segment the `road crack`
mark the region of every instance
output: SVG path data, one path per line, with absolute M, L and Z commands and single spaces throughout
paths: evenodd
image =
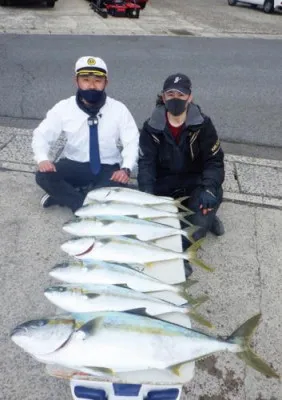
M 254 214 L 254 231 L 255 251 L 255 256 L 257 263 L 258 269 L 259 289 L 259 308 L 261 314 L 262 312 L 262 299 L 263 295 L 262 286 L 262 277 L 261 264 L 259 255 L 258 240 L 258 223 L 257 210 L 255 207 Z

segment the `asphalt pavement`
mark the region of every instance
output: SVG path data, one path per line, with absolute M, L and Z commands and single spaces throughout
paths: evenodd
M 281 121 L 282 98 L 280 89 L 282 56 L 280 40 L 225 39 L 174 37 L 129 37 L 81 36 L 9 35 L 0 35 L 0 83 L 1 87 L 0 116 L 4 121 L 10 118 L 24 119 L 36 119 L 37 123 L 56 102 L 75 93 L 73 77 L 74 64 L 77 58 L 83 55 L 92 53 L 105 59 L 109 69 L 109 82 L 108 93 L 126 104 L 130 109 L 140 127 L 149 116 L 154 106 L 157 93 L 161 91 L 163 81 L 169 74 L 181 71 L 189 75 L 192 80 L 194 99 L 213 120 L 221 139 L 229 142 L 244 143 L 276 147 L 282 145 Z

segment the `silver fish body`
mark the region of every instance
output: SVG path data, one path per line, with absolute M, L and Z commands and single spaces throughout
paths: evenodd
M 191 309 L 190 305 L 177 306 L 173 304 L 141 292 L 139 292 L 123 287 L 112 285 L 92 285 L 62 284 L 47 288 L 44 293 L 49 300 L 58 307 L 69 312 L 81 313 L 106 311 L 125 311 L 131 309 L 136 309 L 145 308 L 148 315 L 157 315 L 172 312 L 188 313 Z
M 213 270 L 196 257 L 196 252 L 202 243 L 199 241 L 190 246 L 187 251 L 182 253 L 164 249 L 154 245 L 155 244 L 140 241 L 124 236 L 115 236 L 113 237 L 100 238 L 88 237 L 76 238 L 68 241 L 61 245 L 61 249 L 67 253 L 79 259 L 94 260 L 99 260 L 123 263 L 138 263 L 143 264 L 169 260 L 189 260 L 207 270 L 209 271 Z
M 171 212 L 178 212 L 178 207 L 186 211 L 187 209 L 181 205 L 181 201 L 174 199 L 170 197 L 157 196 L 139 191 L 134 189 L 125 188 L 117 187 L 105 187 L 101 188 L 95 189 L 89 192 L 85 198 L 84 205 L 91 203 L 91 201 L 98 201 L 102 202 L 115 201 L 132 204 L 145 205 L 151 205 L 159 209 Z
M 196 228 L 189 228 L 185 230 L 181 229 L 176 229 L 172 227 L 151 221 L 142 220 L 142 219 L 125 216 L 117 216 L 99 216 L 92 218 L 78 218 L 63 225 L 63 229 L 70 234 L 77 236 L 104 236 L 133 235 L 138 239 L 144 241 L 148 241 L 175 235 L 181 235 L 193 242 L 192 235 Z
M 194 330 L 157 319 L 121 312 L 107 312 L 98 314 L 93 319 L 74 331 L 65 344 L 52 353 L 39 354 L 35 357 L 41 362 L 62 365 L 68 367 L 104 368 L 109 369 L 113 372 L 144 370 L 153 369 L 168 369 L 178 375 L 180 367 L 185 363 L 206 357 L 217 352 L 227 350 L 235 353 L 249 365 L 268 376 L 279 378 L 279 375 L 249 348 L 249 340 L 252 333 L 259 323 L 260 315 L 255 316 L 247 321 L 240 327 L 226 340 L 219 339 Z M 26 342 L 20 342 L 24 331 L 23 326 L 15 331 L 18 338 L 17 344 L 26 350 Z M 42 346 L 48 339 L 45 334 Z M 30 341 L 33 335 L 29 335 Z
M 98 260 L 93 260 L 92 263 L 87 263 L 80 261 L 57 264 L 57 265 L 53 267 L 49 274 L 53 277 L 64 282 L 80 284 L 102 284 L 106 285 L 125 284 L 131 289 L 142 292 L 168 291 L 180 294 L 180 296 L 185 289 L 186 284 L 180 285 L 170 285 L 148 275 L 142 272 L 143 268 L 139 264 L 135 265 L 109 263 Z
M 84 218 L 109 215 L 136 215 L 142 219 L 150 218 L 173 217 L 177 217 L 177 209 L 173 212 L 163 211 L 152 206 L 148 205 L 131 204 L 122 202 L 112 201 L 107 202 L 94 202 L 84 206 L 77 210 L 75 213 L 76 216 Z

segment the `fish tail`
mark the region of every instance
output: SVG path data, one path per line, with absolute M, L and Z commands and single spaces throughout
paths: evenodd
M 193 285 L 199 282 L 197 280 L 187 279 L 185 282 L 177 284 L 172 285 L 172 287 L 174 287 L 176 293 L 178 293 L 180 295 L 186 294 L 189 288 Z
M 197 226 L 191 225 L 191 226 L 184 228 L 181 229 L 181 234 L 188 239 L 191 243 L 195 243 L 195 241 L 193 237 L 193 234 L 200 228 Z
M 193 226 L 193 224 L 186 218 L 194 214 L 192 211 L 187 211 L 189 212 L 181 212 L 177 213 L 177 218 L 183 223 L 187 226 Z
M 200 324 L 213 329 L 213 325 L 207 320 L 195 311 L 195 309 L 208 300 L 209 300 L 209 296 L 203 296 L 196 298 L 192 298 L 191 296 L 187 295 L 185 297 L 183 296 L 188 302 L 187 306 L 185 303 L 182 307 L 183 308 L 183 312 L 189 315 L 189 317 Z
M 189 279 L 183 283 L 173 285 L 175 293 L 184 298 L 187 302 L 191 304 L 195 304 L 196 299 L 195 299 L 190 295 L 188 293 L 188 289 L 194 284 L 198 283 L 198 281 L 196 280 L 189 280 Z
M 197 250 L 202 247 L 201 246 L 204 240 L 205 239 L 201 239 L 196 242 L 193 243 L 187 250 L 187 257 L 186 259 L 191 262 L 207 271 L 211 272 L 215 270 L 209 266 L 197 257 Z
M 190 210 L 181 203 L 183 202 L 189 198 L 189 196 L 184 196 L 186 197 L 181 197 L 174 200 L 174 202 L 175 206 L 176 206 L 180 209 L 186 212 L 191 212 L 191 210 Z
M 259 323 L 262 314 L 257 314 L 248 320 L 235 331 L 232 334 L 228 339 L 228 342 L 233 343 L 240 345 L 242 351 L 236 353 L 237 357 L 244 361 L 248 365 L 258 371 L 267 376 L 280 379 L 280 377 L 273 368 L 269 365 L 254 352 L 250 347 L 250 341 Z

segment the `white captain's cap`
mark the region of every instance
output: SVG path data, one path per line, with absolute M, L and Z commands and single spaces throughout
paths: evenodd
M 76 75 L 90 75 L 92 74 L 98 76 L 103 76 L 107 77 L 108 73 L 108 72 L 106 64 L 101 58 L 97 57 L 90 56 L 86 56 L 78 59 L 75 65 L 75 71 Z

